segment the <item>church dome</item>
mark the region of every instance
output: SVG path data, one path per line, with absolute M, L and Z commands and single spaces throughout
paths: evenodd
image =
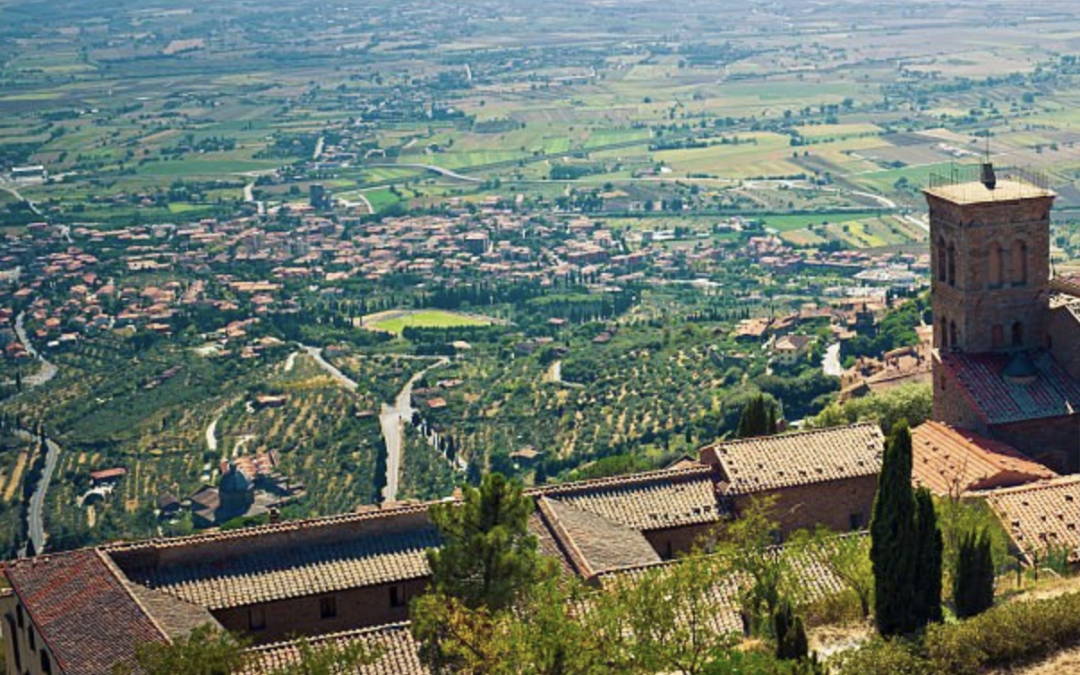
M 1014 357 L 1002 372 L 1003 379 L 1008 383 L 1025 386 L 1033 383 L 1038 378 L 1038 372 L 1034 363 L 1026 352 L 1021 352 Z
M 220 492 L 244 492 L 252 490 L 254 487 L 252 483 L 244 473 L 238 469 L 234 463 L 230 462 L 228 470 L 222 475 L 220 486 Z

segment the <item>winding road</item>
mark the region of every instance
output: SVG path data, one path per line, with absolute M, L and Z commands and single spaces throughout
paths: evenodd
M 412 376 L 402 389 L 396 398 L 393 406 L 383 404 L 380 416 L 380 424 L 387 451 L 387 469 L 386 484 L 383 494 L 385 503 L 396 501 L 401 471 L 401 463 L 403 452 L 403 429 L 405 424 L 411 422 L 414 409 L 411 404 L 412 392 L 416 382 L 430 370 L 451 363 L 445 356 Z
M 413 389 L 417 381 L 430 370 L 449 364 L 450 360 L 445 357 L 439 357 L 431 364 L 414 374 L 397 395 L 393 405 L 383 404 L 379 419 L 381 431 L 387 452 L 387 466 L 386 485 L 383 492 L 384 501 L 391 502 L 396 501 L 400 478 L 403 449 L 403 429 L 405 424 L 411 422 L 413 411 L 411 399 Z M 348 390 L 355 392 L 360 385 L 324 359 L 321 348 L 300 345 L 301 349 L 314 359 L 317 365 Z
M 61 453 L 61 447 L 49 438 L 45 438 L 46 454 L 45 463 L 40 479 L 31 496 L 28 514 L 28 533 L 36 555 L 40 555 L 44 550 L 47 539 L 44 523 L 44 505 L 50 483 Z M 25 313 L 21 313 L 17 316 L 15 326 L 16 334 L 28 353 L 42 364 L 39 372 L 24 379 L 23 385 L 31 388 L 41 386 L 54 378 L 57 373 L 57 367 L 35 350 L 25 331 L 24 322 Z M 27 430 L 15 430 L 15 435 L 25 440 L 36 441 L 38 437 Z M 27 552 L 25 548 L 19 554 L 24 557 Z

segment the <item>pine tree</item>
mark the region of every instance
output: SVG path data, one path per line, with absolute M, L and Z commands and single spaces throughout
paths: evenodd
M 887 442 L 874 505 L 871 526 L 871 557 L 875 581 L 875 617 L 879 632 L 886 636 L 903 634 L 913 631 L 916 623 L 911 600 L 916 585 L 914 575 L 916 557 L 914 524 L 915 520 L 915 502 L 911 486 L 912 452 L 910 432 L 906 422 L 901 422 L 894 429 Z
M 918 554 L 916 562 L 915 579 L 917 586 L 916 614 L 917 628 L 921 628 L 932 622 L 940 622 L 942 618 L 941 604 L 942 586 L 943 538 L 937 522 L 932 495 L 928 489 L 924 487 L 918 489 L 915 494 L 916 508 L 916 542 Z
M 984 530 L 980 532 L 970 531 L 962 536 L 959 544 L 957 568 L 953 581 L 953 594 L 957 617 L 964 618 L 975 616 L 987 610 L 994 604 L 994 571 L 989 534 Z

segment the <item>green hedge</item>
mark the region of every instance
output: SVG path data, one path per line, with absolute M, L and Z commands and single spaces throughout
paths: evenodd
M 929 627 L 920 641 L 886 640 L 877 638 L 860 648 L 841 656 L 835 672 L 839 675 L 977 675 L 991 668 L 1015 665 L 1046 657 L 1062 650 L 1076 647 L 1080 642 L 1080 594 L 1070 594 L 1053 598 L 999 605 L 976 617 L 956 624 L 935 624 Z

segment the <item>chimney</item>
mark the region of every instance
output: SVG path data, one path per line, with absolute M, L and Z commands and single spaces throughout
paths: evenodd
M 989 190 L 994 190 L 996 186 L 996 177 L 992 162 L 987 162 L 982 164 L 981 171 L 981 183 Z

